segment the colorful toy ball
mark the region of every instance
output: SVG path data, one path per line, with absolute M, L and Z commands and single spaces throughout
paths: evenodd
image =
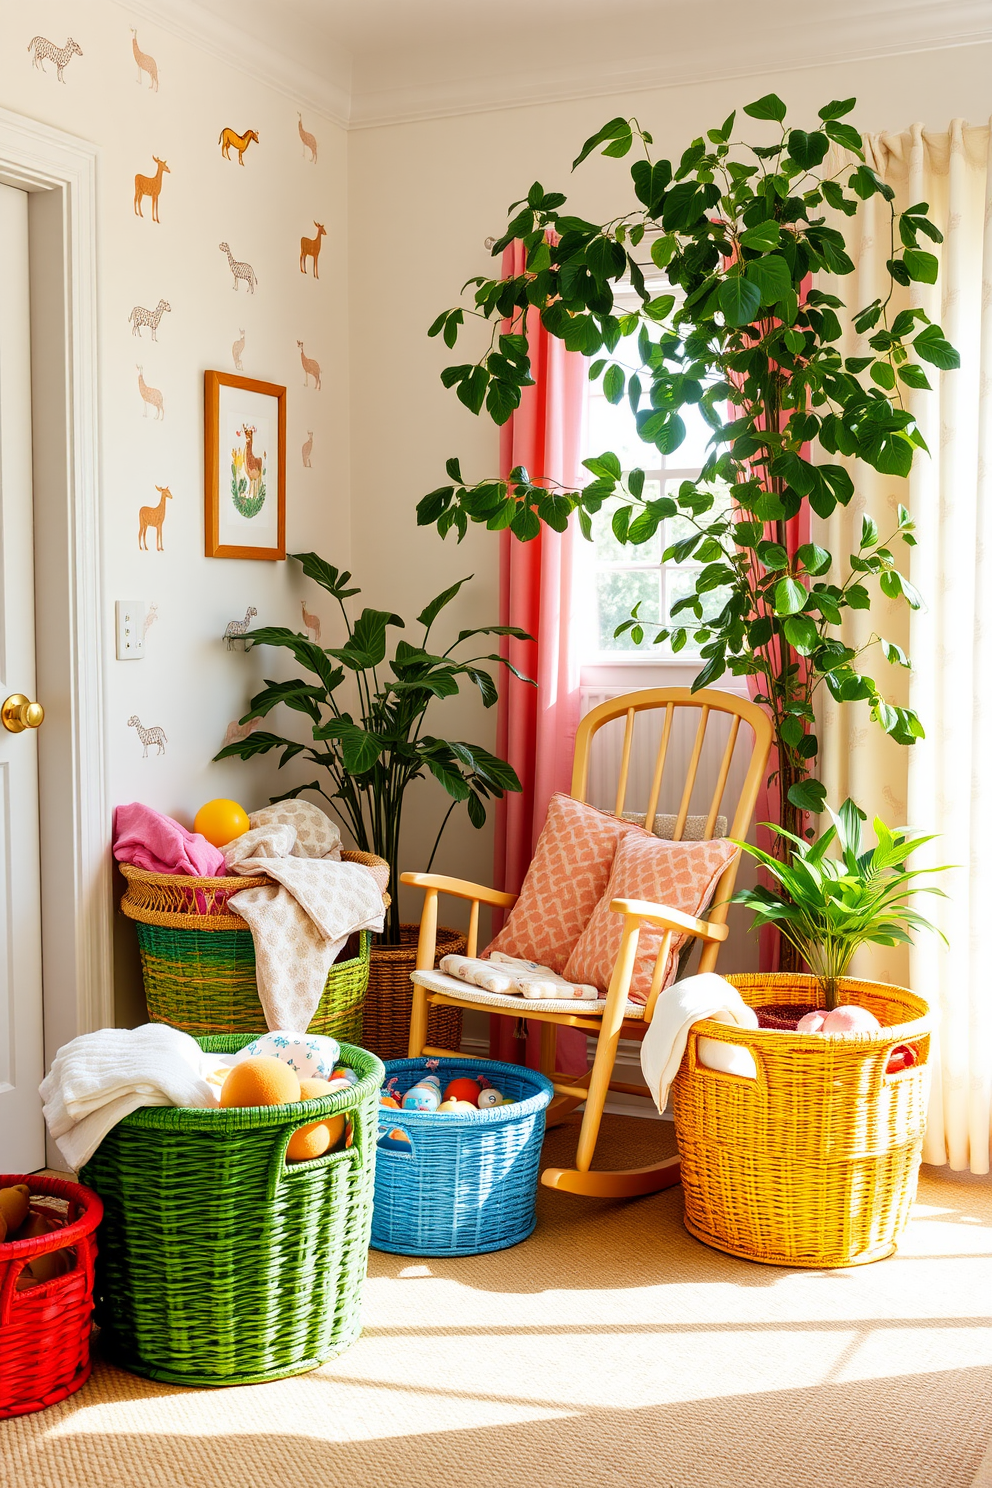
M 438 1106 L 437 1114 L 471 1114 L 477 1110 L 476 1103 L 453 1098 L 447 1099 Z
M 358 1084 L 359 1080 L 357 1073 L 349 1067 L 338 1063 L 334 1068 L 329 1078 L 333 1081 L 343 1080 L 350 1085 Z
M 248 831 L 250 827 L 249 816 L 237 802 L 224 798 L 217 798 L 202 805 L 194 818 L 194 830 L 217 848 L 222 848 Z
M 444 1092 L 444 1102 L 455 1101 L 469 1104 L 473 1107 L 478 1107 L 480 1094 L 480 1087 L 477 1080 L 467 1077 L 460 1077 L 449 1082 Z
M 482 1109 L 494 1107 L 501 1104 L 503 1098 L 501 1092 L 491 1086 L 481 1089 L 478 1098 L 478 1107 Z
M 427 1112 L 435 1112 L 441 1104 L 439 1092 L 434 1084 L 423 1082 L 413 1086 L 404 1095 L 402 1101 L 402 1109 L 407 1110 Z

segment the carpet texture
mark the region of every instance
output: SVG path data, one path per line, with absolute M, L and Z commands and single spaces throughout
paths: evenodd
M 0 1424 L 0 1483 L 9 1488 L 320 1488 L 327 1484 L 390 1488 L 520 1488 L 526 1484 L 598 1488 L 966 1488 L 984 1481 L 992 1431 L 992 1183 L 925 1168 L 911 1225 L 895 1258 L 841 1272 L 792 1271 L 740 1262 L 702 1246 L 683 1231 L 681 1189 L 630 1202 L 591 1201 L 540 1190 L 538 1230 L 525 1244 L 506 1252 L 445 1262 L 371 1254 L 363 1338 L 344 1356 L 309 1376 L 252 1387 L 202 1392 L 152 1384 L 98 1361 L 88 1386 L 70 1400 L 38 1415 Z M 619 1166 L 641 1165 L 675 1144 L 670 1125 L 607 1116 L 601 1148 Z M 569 1162 L 577 1133 L 574 1123 L 548 1134 L 544 1159 L 557 1165 Z

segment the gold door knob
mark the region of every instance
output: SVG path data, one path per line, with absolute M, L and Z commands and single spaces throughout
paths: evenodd
M 40 703 L 30 700 L 22 694 L 12 694 L 6 698 L 0 710 L 0 720 L 8 731 L 16 733 L 29 729 L 38 729 L 45 718 L 44 709 Z

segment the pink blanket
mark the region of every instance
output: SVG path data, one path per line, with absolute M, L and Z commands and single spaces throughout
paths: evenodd
M 114 816 L 114 855 L 117 861 L 131 864 L 145 871 L 201 877 L 223 876 L 226 872 L 224 855 L 199 833 L 191 832 L 174 820 L 143 804 L 135 802 L 116 806 Z

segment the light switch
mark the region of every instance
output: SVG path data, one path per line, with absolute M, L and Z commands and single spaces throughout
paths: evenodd
M 118 660 L 142 659 L 144 655 L 145 603 L 141 601 L 129 601 L 117 600 L 116 605 L 116 654 Z

